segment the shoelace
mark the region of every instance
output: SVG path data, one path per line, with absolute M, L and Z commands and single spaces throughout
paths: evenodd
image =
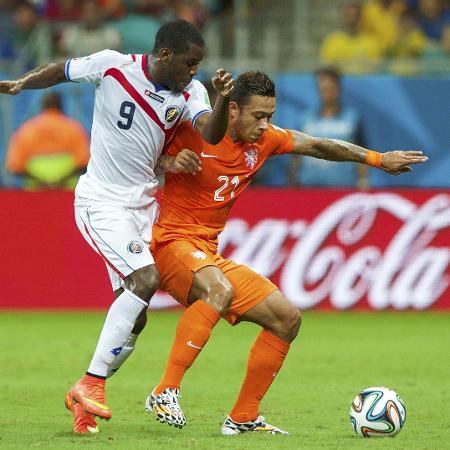
M 181 396 L 178 389 L 174 388 L 168 388 L 162 393 L 156 396 L 157 400 L 157 401 L 169 406 L 171 410 L 174 410 L 177 414 L 182 415 L 181 409 L 179 405 L 178 400 Z

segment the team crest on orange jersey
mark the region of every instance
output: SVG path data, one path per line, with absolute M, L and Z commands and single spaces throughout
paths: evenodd
M 257 162 L 258 158 L 258 150 L 255 148 L 251 148 L 244 152 L 245 157 L 245 161 L 248 167 L 249 167 L 252 171 L 255 166 Z

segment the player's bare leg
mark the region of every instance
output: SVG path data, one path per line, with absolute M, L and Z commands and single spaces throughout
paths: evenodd
M 148 397 L 146 403 L 146 410 L 155 414 L 158 421 L 167 423 L 181 428 L 187 423 L 179 404 L 179 391 L 182 380 L 186 371 L 193 363 L 207 342 L 214 327 L 220 318 L 228 309 L 231 303 L 234 293 L 232 285 L 220 269 L 214 266 L 206 266 L 194 274 L 193 281 L 189 296 L 190 307 L 185 310 L 178 324 L 175 338 L 163 377 Z
M 277 290 L 256 306 L 240 317 L 240 321 L 246 321 L 255 323 L 263 327 L 263 329 L 252 346 L 248 360 L 247 371 L 237 400 L 231 412 L 224 422 L 221 432 L 226 435 L 235 435 L 247 432 L 263 432 L 273 434 L 289 434 L 284 431 L 267 423 L 263 417 L 259 415 L 259 405 L 280 369 L 289 350 L 290 344 L 298 334 L 301 322 L 300 312 Z
M 105 396 L 105 383 L 110 365 L 114 362 L 116 357 L 122 352 L 124 345 L 128 342 L 137 320 L 146 309 L 149 301 L 159 285 L 159 275 L 155 265 L 150 265 L 135 271 L 125 279 L 125 289 L 117 296 L 108 313 L 92 360 L 87 373 L 68 392 L 65 399 L 65 405 L 74 414 L 74 431 L 78 433 L 88 433 L 91 427 L 97 429 L 94 416 L 108 420 L 112 417 L 111 409 L 106 405 Z

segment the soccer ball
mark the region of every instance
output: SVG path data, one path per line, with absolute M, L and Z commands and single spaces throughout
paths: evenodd
M 406 418 L 406 410 L 403 402 L 395 391 L 385 387 L 371 387 L 364 390 L 359 394 L 354 399 L 350 409 L 350 419 L 354 429 L 358 436 L 363 437 L 379 437 L 388 436 L 392 437 L 398 434 L 404 425 Z

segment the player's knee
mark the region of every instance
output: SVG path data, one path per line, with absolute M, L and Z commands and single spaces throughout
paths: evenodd
M 208 297 L 208 301 L 215 310 L 221 315 L 226 313 L 230 307 L 234 296 L 234 289 L 232 285 L 228 283 L 227 284 L 219 283 L 216 285 L 211 286 Z
M 299 332 L 301 325 L 302 321 L 302 317 L 300 312 L 298 309 L 294 308 L 290 316 L 288 326 L 289 331 L 290 329 L 291 340 L 294 340 L 297 336 Z
M 153 295 L 156 291 L 159 285 L 159 273 L 155 265 L 150 265 L 137 270 L 131 274 L 125 279 L 125 283 L 128 289 L 136 295 L 143 300 L 148 303 Z
M 291 342 L 297 337 L 301 324 L 301 315 L 299 310 L 293 306 L 289 310 L 285 312 L 278 322 L 276 326 L 279 330 L 276 330 L 276 334 L 281 337 L 286 341 Z

